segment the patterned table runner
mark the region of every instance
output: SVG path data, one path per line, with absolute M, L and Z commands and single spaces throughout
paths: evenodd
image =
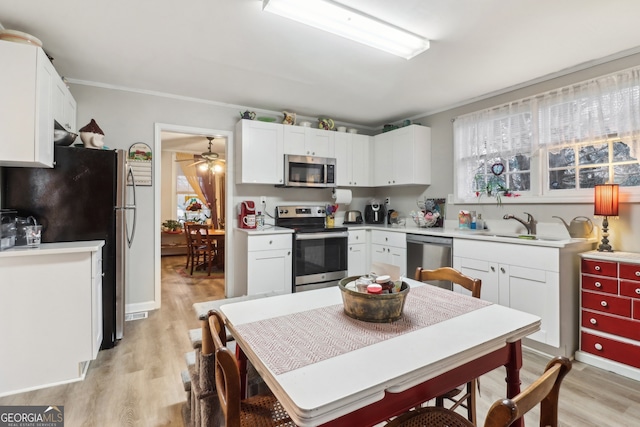
M 404 334 L 432 325 L 492 304 L 489 302 L 459 294 L 433 286 L 427 285 L 411 289 L 406 299 L 402 318 L 394 323 L 372 323 L 356 320 L 349 317 L 343 312 L 343 304 L 339 304 L 241 325 L 237 327 L 238 331 L 265 365 L 277 375 L 290 371 Z

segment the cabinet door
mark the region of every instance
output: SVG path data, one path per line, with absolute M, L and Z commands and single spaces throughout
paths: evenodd
M 384 263 L 390 263 L 390 251 L 386 250 L 389 248 L 387 246 L 378 244 L 371 244 L 371 263 L 379 262 Z
M 388 263 L 389 263 L 400 268 L 400 276 L 406 276 L 406 263 L 407 265 L 406 259 L 407 255 L 406 254 L 406 249 L 394 247 L 389 247 L 389 259 Z
M 453 267 L 457 270 L 470 277 L 479 279 L 482 281 L 480 298 L 487 301 L 498 304 L 499 302 L 499 278 L 498 274 L 499 268 L 497 263 L 489 262 L 480 260 L 458 257 L 454 257 L 453 262 Z M 457 285 L 454 285 L 454 291 L 470 295 L 469 291 Z
M 306 147 L 307 155 L 333 158 L 335 155 L 335 142 L 334 140 L 335 132 L 319 129 L 306 128 Z
M 515 266 L 502 267 L 507 269 L 509 296 L 508 304 L 503 304 L 515 309 L 541 317 L 541 329 L 527 337 L 555 347 L 560 347 L 559 324 L 560 307 L 559 296 L 559 273 Z
M 306 127 L 287 125 L 283 126 L 284 132 L 284 154 L 303 155 L 308 155 L 306 145 Z
M 236 183 L 271 184 L 283 184 L 284 171 L 283 125 L 279 124 L 247 120 L 241 120 L 236 128 L 239 135 L 239 149 L 235 152 L 240 153 L 240 161 L 236 171 Z
M 366 244 L 353 244 L 349 245 L 348 260 L 348 276 L 356 276 L 363 275 L 369 272 L 366 266 Z
M 292 293 L 292 267 L 291 250 L 285 249 L 249 252 L 248 257 L 247 270 L 248 274 L 247 287 L 247 291 L 248 295 L 252 295 L 276 292 L 279 293 Z
M 102 256 L 101 251 L 92 253 L 92 328 L 92 335 L 93 339 L 92 346 L 92 358 L 95 359 L 97 355 L 103 340 L 103 314 L 102 291 Z
M 393 161 L 393 140 L 390 132 L 389 132 L 374 136 L 374 160 L 372 176 L 373 184 L 375 186 L 385 186 L 392 185 L 393 181 L 392 173 Z
M 336 182 L 338 186 L 348 186 L 352 185 L 352 162 L 350 138 L 351 135 L 346 133 L 337 133 L 335 136 L 335 147 L 334 151 L 336 160 Z
M 392 184 L 397 185 L 414 184 L 414 166 L 415 162 L 414 155 L 414 142 L 412 128 L 403 128 L 397 130 L 392 133 L 393 137 L 392 141 L 393 153 L 391 166 L 392 174 Z
M 370 138 L 365 135 L 352 134 L 350 143 L 351 165 L 351 175 L 352 185 L 355 186 L 365 187 L 370 186 L 370 174 L 371 170 L 370 163 Z

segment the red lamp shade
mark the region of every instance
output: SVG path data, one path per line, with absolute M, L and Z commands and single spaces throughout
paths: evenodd
M 595 187 L 594 215 L 607 216 L 618 216 L 618 204 L 619 184 L 602 184 Z

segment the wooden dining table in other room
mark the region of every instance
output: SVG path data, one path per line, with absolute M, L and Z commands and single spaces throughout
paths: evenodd
M 242 375 L 246 378 L 246 359 L 250 361 L 298 426 L 374 426 L 496 368 L 505 366 L 507 383 L 506 396 L 511 398 L 520 392 L 519 371 L 522 365 L 521 339 L 540 329 L 541 320 L 537 316 L 404 278 L 411 288 L 407 296 L 402 319 L 392 323 L 369 323 L 350 318 L 344 313 L 340 290 L 337 286 L 328 288 L 226 304 L 220 307 L 228 329 L 238 343 L 237 354 Z

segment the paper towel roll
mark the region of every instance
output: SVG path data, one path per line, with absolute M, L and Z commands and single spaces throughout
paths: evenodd
M 333 192 L 332 197 L 335 201 L 336 204 L 350 204 L 350 203 L 352 199 L 352 191 L 347 189 L 335 189 Z

